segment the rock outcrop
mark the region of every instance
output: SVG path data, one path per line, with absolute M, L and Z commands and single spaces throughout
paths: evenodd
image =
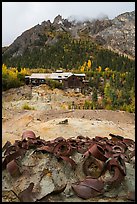
M 82 34 L 89 38 L 89 37 L 97 43 L 100 44 L 106 48 L 110 49 L 121 54 L 123 54 L 133 58 L 135 57 L 135 11 L 127 12 L 122 14 L 111 20 L 107 18 L 103 19 L 98 19 L 82 21 L 71 21 L 67 19 L 63 19 L 61 15 L 56 16 L 52 24 L 50 21 L 43 21 L 40 26 L 39 24 L 24 32 L 6 49 L 3 49 L 3 56 L 8 54 L 11 58 L 19 56 L 23 56 L 27 48 L 33 49 L 34 46 L 39 46 L 43 47 L 45 43 L 46 44 L 52 45 L 56 43 L 50 43 L 51 39 L 51 36 L 45 38 L 45 33 L 49 33 L 52 31 L 64 31 L 69 33 L 72 37 L 77 39 L 81 38 Z M 42 44 L 40 42 L 42 38 Z M 55 37 L 56 40 L 56 36 Z

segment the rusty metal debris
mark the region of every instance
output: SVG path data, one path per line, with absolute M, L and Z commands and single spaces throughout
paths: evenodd
M 90 198 L 95 197 L 103 193 L 103 191 L 104 183 L 101 181 L 97 179 L 87 178 L 85 180 L 72 184 L 72 188 L 76 194 L 80 197 L 84 199 L 86 199 Z
M 12 177 L 16 177 L 20 175 L 20 172 L 19 167 L 16 161 L 16 160 L 13 159 L 13 160 L 9 162 L 6 166 L 7 171 L 9 172 Z
M 103 163 L 95 158 L 94 155 L 93 157 L 91 153 L 85 160 L 82 167 L 83 169 L 84 174 L 87 176 L 91 176 L 93 178 L 98 178 L 101 174 L 103 167 Z
M 33 202 L 34 200 L 34 198 L 32 190 L 33 190 L 34 184 L 35 183 L 31 182 L 28 187 L 29 188 L 27 188 L 18 194 L 18 199 L 19 197 L 20 202 Z
M 27 131 L 23 132 L 22 137 L 22 139 L 28 139 L 26 138 L 36 139 L 36 136 L 34 132 L 29 130 L 25 130 Z
M 68 119 L 66 119 L 64 120 L 59 122 L 58 124 L 68 124 Z
M 20 149 L 11 154 L 9 154 L 4 157 L 3 158 L 2 166 L 2 170 L 4 170 L 9 162 L 15 159 L 20 158 L 24 155 L 24 149 Z
M 110 133 L 109 136 L 111 136 L 113 140 L 123 140 L 124 139 L 123 136 L 117 135 Z
M 27 188 L 22 191 L 18 194 L 13 190 L 11 190 L 18 199 L 20 202 L 34 202 L 36 200 L 35 197 L 35 193 L 33 192 L 32 191 L 34 187 L 34 183 L 32 181 Z
M 7 141 L 3 147 L 2 150 L 3 151 L 8 148 L 11 144 L 11 142 Z
M 82 168 L 84 173 L 86 177 L 85 180 L 79 181 L 72 184 L 72 188 L 76 195 L 84 199 L 95 197 L 103 193 L 105 185 L 116 186 L 121 183 L 126 175 L 126 169 L 125 162 L 130 162 L 135 155 L 135 142 L 130 139 L 122 137 L 124 136 L 115 135 L 110 133 L 111 139 L 104 137 L 97 136 L 91 139 L 80 135 L 75 138 L 64 139 L 63 137 L 59 137 L 55 139 L 50 141 L 46 141 L 37 137 L 33 131 L 25 131 L 22 135 L 22 140 L 16 140 L 13 146 L 8 140 L 2 149 L 3 159 L 2 166 L 2 170 L 7 170 L 12 177 L 16 177 L 21 175 L 19 167 L 16 159 L 22 159 L 27 151 L 27 150 L 32 149 L 34 150 L 33 153 L 38 152 L 53 154 L 58 160 L 58 162 L 63 161 L 70 164 L 73 171 L 75 171 L 77 167 L 76 162 L 70 157 L 76 152 L 82 154 L 83 158 L 83 164 Z M 28 201 L 33 202 L 34 200 L 32 194 L 34 183 L 30 183 L 29 187 L 19 194 L 18 197 L 22 202 Z M 108 170 L 112 176 L 112 177 L 108 179 L 102 179 L 102 175 Z M 59 188 L 54 191 L 50 195 L 57 193 L 63 192 L 67 184 L 64 186 Z M 135 196 L 129 195 L 129 199 L 131 199 Z M 47 197 L 42 198 L 47 200 Z

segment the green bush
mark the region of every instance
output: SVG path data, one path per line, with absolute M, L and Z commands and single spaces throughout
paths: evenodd
M 93 105 L 91 101 L 85 100 L 84 107 L 84 109 L 92 109 L 93 107 Z
M 35 108 L 30 106 L 26 103 L 22 106 L 23 111 L 24 110 L 35 110 Z
M 46 79 L 46 81 L 47 85 L 49 85 L 52 89 L 59 88 L 57 89 L 62 89 L 62 87 L 63 87 L 61 82 L 50 79 Z

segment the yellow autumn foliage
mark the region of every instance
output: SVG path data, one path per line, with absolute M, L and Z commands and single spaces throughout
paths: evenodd
M 108 68 L 107 66 L 105 69 L 106 72 L 110 70 L 109 66 Z
M 101 72 L 102 71 L 102 67 L 100 66 L 99 65 L 97 69 L 96 67 L 96 71 Z
M 5 64 L 2 64 L 2 86 L 3 90 L 6 90 L 10 88 L 21 86 L 24 82 L 25 75 L 29 75 L 29 73 L 28 69 L 24 68 L 21 68 L 21 70 L 19 73 L 18 68 L 14 67 L 12 67 L 8 68 Z
M 27 69 L 25 68 L 21 68 L 20 74 L 24 75 L 28 75 L 29 73 Z
M 80 71 L 83 72 L 84 72 L 85 67 L 83 66 L 81 66 Z
M 89 70 L 91 67 L 91 60 L 88 60 L 87 65 Z
M 7 67 L 4 63 L 2 66 L 2 75 L 4 75 L 8 73 Z

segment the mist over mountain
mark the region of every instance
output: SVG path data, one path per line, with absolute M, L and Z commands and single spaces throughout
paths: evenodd
M 62 66 L 66 66 L 67 62 L 66 63 L 68 57 L 71 62 L 71 56 L 74 57 L 75 61 L 80 60 L 80 63 L 90 57 L 94 59 L 94 50 L 99 49 L 105 49 L 110 50 L 121 55 L 126 56 L 131 59 L 135 59 L 135 11 L 127 12 L 120 15 L 115 18 L 110 20 L 107 16 L 103 15 L 96 19 L 90 19 L 83 17 L 79 18 L 76 16 L 71 16 L 67 19 L 65 19 L 60 15 L 56 16 L 52 22 L 49 20 L 43 22 L 25 31 L 19 36 L 15 40 L 10 46 L 2 48 L 2 56 L 3 62 L 11 66 L 34 66 L 34 61 L 37 62 L 35 66 L 43 67 L 54 68 Z M 53 64 L 47 61 L 55 60 L 58 58 L 57 62 Z M 76 65 L 70 62 L 69 67 Z M 80 57 L 83 52 L 83 58 Z M 86 45 L 87 47 L 87 54 L 86 51 Z M 32 63 L 31 58 L 33 61 Z

